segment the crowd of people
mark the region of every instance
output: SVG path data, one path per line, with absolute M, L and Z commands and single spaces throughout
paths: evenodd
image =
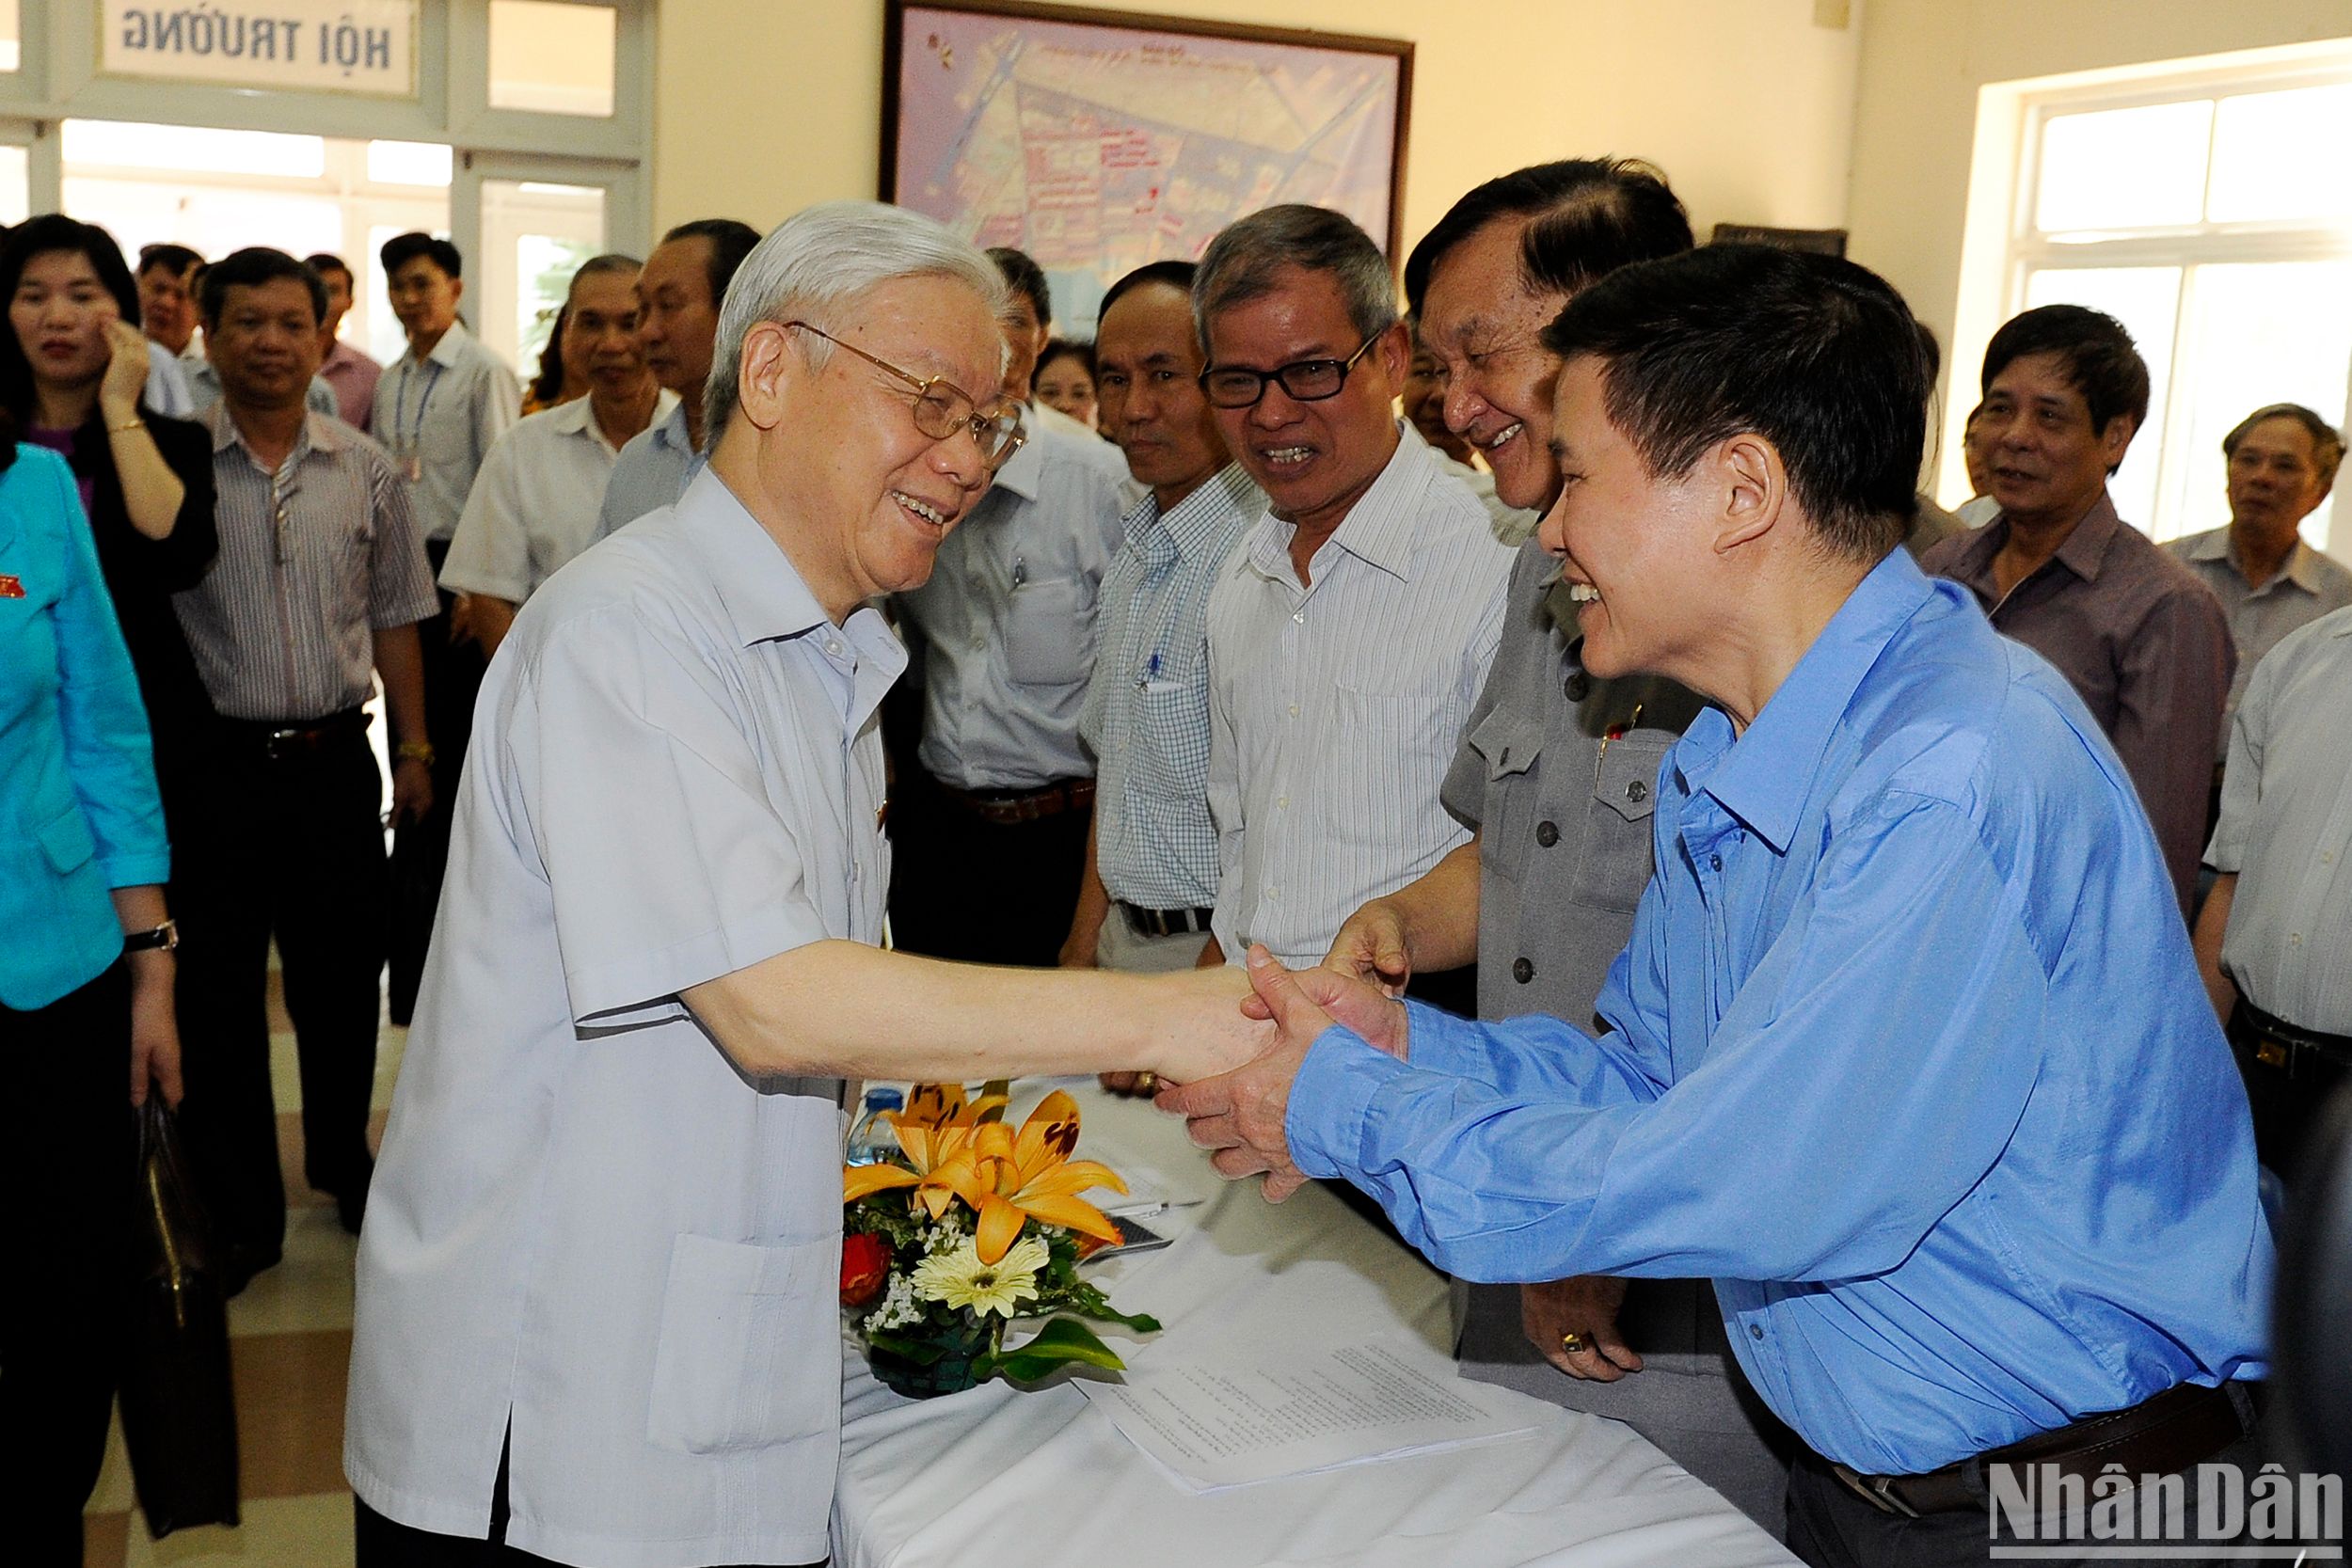
M 304 1176 L 361 1240 L 348 1449 L 363 1564 L 441 1562 L 455 1538 L 526 1560 L 687 1564 L 821 1560 L 838 1422 L 833 1299 L 843 1081 L 1089 1071 L 1185 1114 L 1226 1174 L 1343 1181 L 1456 1278 L 1464 1370 L 1631 1424 L 1815 1564 L 1980 1561 L 1983 1494 L 1957 1477 L 2010 1452 L 2164 1473 L 2256 1449 L 2273 1205 L 2352 1053 L 2352 574 L 2299 534 L 2336 480 L 2344 437 L 2301 405 L 2258 407 L 2227 436 L 2229 524 L 2158 546 L 2107 492 L 2149 410 L 2149 367 L 2120 323 L 2074 305 L 2027 309 L 1992 338 L 1963 438 L 1974 498 L 1951 515 L 1919 493 L 1936 346 L 1891 287 L 1851 263 L 1739 246 L 1700 248 L 1663 173 L 1635 161 L 1574 159 L 1509 172 L 1460 198 L 1398 268 L 1346 215 L 1278 205 L 1112 282 L 1092 323 L 1057 323 L 1045 273 L 895 208 L 835 202 L 774 230 L 707 218 L 580 266 L 528 388 L 463 323 L 464 260 L 446 239 L 404 233 L 379 258 L 407 351 L 384 367 L 341 339 L 356 277 L 336 256 L 120 248 L 102 228 L 47 214 L 0 244 L 0 809 L 9 816 L 0 1015 L 13 1253 L 40 1270 L 6 1313 L 0 1381 L 25 1560 L 77 1562 L 127 1300 L 109 1246 L 129 1207 L 134 1104 L 174 1103 L 230 1291 L 279 1260 L 287 1225 L 266 1021 L 273 945 L 300 1062 Z M 386 977 L 392 1018 L 413 1024 L 379 1173 L 367 1131 Z

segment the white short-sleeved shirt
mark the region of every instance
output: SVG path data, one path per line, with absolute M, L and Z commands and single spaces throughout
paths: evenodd
M 455 819 L 447 887 L 360 1245 L 344 1468 L 357 1493 L 386 1516 L 426 1531 L 482 1538 L 511 1420 L 509 1543 L 555 1560 L 627 1568 L 823 1559 L 838 1448 L 841 1085 L 836 1080 L 746 1080 L 677 1000 L 683 990 L 819 939 L 879 940 L 888 878 L 878 706 L 906 654 L 871 609 L 834 627 L 779 547 L 713 472 L 704 472 L 677 503 L 584 557 L 529 602 L 485 681 Z
M 440 586 L 454 592 L 489 595 L 520 605 L 559 569 L 598 538 L 602 500 L 619 451 L 596 420 L 591 398 L 583 397 L 523 419 L 495 440 L 469 496 L 440 574 Z M 652 419 L 658 424 L 677 402 L 675 394 L 663 389 L 658 396 Z

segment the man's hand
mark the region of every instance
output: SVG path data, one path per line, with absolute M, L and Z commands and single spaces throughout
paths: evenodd
M 1239 970 L 1221 968 L 1132 977 L 1136 984 L 1152 988 L 1151 1029 L 1141 1068 L 1163 1083 L 1189 1083 L 1216 1077 L 1251 1061 L 1273 1044 L 1278 1031 L 1267 1022 L 1246 1015 L 1239 1004 L 1249 994 L 1248 980 Z
M 401 758 L 395 765 L 392 777 L 393 790 L 392 817 L 395 824 L 419 821 L 432 810 L 435 799 L 431 768 L 421 757 Z
M 1392 900 L 1377 898 L 1358 910 L 1340 928 L 1322 967 L 1375 984 L 1391 998 L 1402 996 L 1413 971 L 1403 918 Z
M 1324 1027 L 1334 1022 L 1352 1030 L 1369 1044 L 1402 1060 L 1407 1057 L 1408 1020 L 1402 1002 L 1391 997 L 1371 981 L 1326 966 L 1293 972 L 1272 964 L 1268 965 L 1279 974 L 1284 974 L 1325 1019 Z M 1255 1019 L 1277 1020 L 1263 987 L 1259 987 L 1241 1004 L 1244 1014 Z M 1254 987 L 1258 976 L 1254 965 L 1250 973 Z
M 1322 969 L 1293 973 L 1277 964 L 1263 946 L 1250 947 L 1247 970 L 1253 990 L 1251 1013 L 1266 1018 L 1277 1027 L 1269 1050 L 1246 1065 L 1217 1079 L 1160 1091 L 1156 1102 L 1161 1109 L 1187 1117 L 1187 1133 L 1197 1145 L 1216 1150 L 1211 1164 L 1228 1180 L 1264 1174 L 1263 1195 L 1268 1202 L 1281 1202 L 1308 1180 L 1292 1160 L 1287 1142 L 1286 1115 L 1292 1084 L 1311 1047 L 1336 1022 L 1350 1022 L 1327 1009 L 1327 1001 L 1337 1004 L 1341 1014 L 1362 1018 L 1375 1031 L 1374 1043 L 1402 1057 L 1406 1046 L 1404 1010 L 1365 983 Z
M 1553 1365 L 1576 1378 L 1610 1383 L 1643 1369 L 1643 1359 L 1624 1342 L 1615 1320 L 1627 1294 L 1627 1280 L 1604 1275 L 1584 1275 L 1549 1283 L 1528 1284 L 1521 1286 L 1522 1327 L 1531 1343 Z M 1571 1351 L 1569 1336 L 1580 1348 Z

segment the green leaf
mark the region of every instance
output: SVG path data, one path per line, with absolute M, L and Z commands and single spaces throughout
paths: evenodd
M 1000 1374 L 1014 1382 L 1035 1382 L 1070 1364 L 1086 1364 L 1110 1370 L 1123 1370 L 1123 1363 L 1091 1329 L 1073 1318 L 1057 1318 L 1049 1322 L 1033 1339 L 1014 1349 L 1001 1351 L 991 1359 L 990 1375 Z
M 874 1332 L 866 1336 L 866 1341 L 870 1347 L 882 1350 L 921 1366 L 929 1366 L 938 1361 L 946 1354 L 946 1346 L 934 1339 L 920 1339 L 887 1332 Z

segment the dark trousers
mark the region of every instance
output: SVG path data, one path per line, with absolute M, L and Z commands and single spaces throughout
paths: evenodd
M 127 973 L 119 961 L 94 980 L 42 1008 L 23 1012 L 0 1006 L 0 1245 L 9 1282 L 0 1292 L 0 1513 L 9 1561 L 24 1568 L 78 1568 L 83 1560 L 82 1512 L 101 1469 L 128 1315 L 127 1243 L 135 1192 L 135 1128 L 129 1101 L 130 1007 Z
M 437 613 L 419 625 L 426 718 L 436 752 L 433 768 L 434 808 L 418 821 L 400 825 L 395 833 L 394 863 L 395 890 L 389 945 L 388 990 L 390 1019 L 403 1025 L 409 1022 L 428 948 L 448 856 L 454 809 L 477 698 L 486 665 L 476 643 L 452 643 L 449 616 L 455 596 L 441 591 Z M 445 540 L 426 543 L 427 557 L 437 578 L 450 548 Z
M 963 961 L 1038 967 L 1056 966 L 1073 917 L 1090 823 L 1089 810 L 1068 809 L 1030 821 L 1000 825 L 976 816 L 926 780 L 909 781 L 903 773 L 892 805 L 893 869 L 890 908 L 893 940 L 900 950 Z
M 2297 1181 L 2309 1140 L 2335 1089 L 2352 1075 L 2352 1068 L 2310 1047 L 2292 1045 L 2256 1019 L 2242 999 L 2233 1010 L 2226 1032 L 2247 1089 L 2260 1162 L 2289 1185 Z
M 307 1180 L 313 1188 L 341 1196 L 365 1188 L 373 1164 L 365 1141 L 374 1070 L 385 941 L 386 867 L 380 818 L 381 777 L 361 720 L 355 718 L 317 742 L 271 755 L 260 725 L 239 725 L 223 750 L 218 835 L 192 851 L 201 858 L 191 873 L 203 889 L 204 917 L 182 940 L 196 951 L 181 974 L 181 1015 L 199 1022 L 183 1037 L 186 1096 L 181 1117 L 187 1155 L 225 1253 L 231 1286 L 282 1253 L 286 1210 L 269 1066 L 268 952 L 274 936 L 280 956 L 285 1005 L 297 1039 Z
M 2016 1543 L 2005 1530 L 1998 1542 L 1991 1536 L 1989 1507 L 1907 1518 L 1880 1512 L 1849 1490 L 1819 1457 L 1805 1453 L 1791 1469 L 1788 1497 L 1787 1544 L 1812 1568 L 1968 1568 L 2010 1560 L 1990 1556 L 1993 1545 Z M 2087 1556 L 2037 1559 L 2058 1568 L 2100 1568 L 2117 1561 L 2162 1562 L 2165 1568 L 2219 1568 L 2225 1558 L 2093 1558 Z M 2236 1465 L 2250 1481 L 2265 1458 L 2258 1434 L 2249 1434 L 2214 1455 L 2206 1463 Z M 2182 1538 L 2168 1544 L 2198 1544 L 2197 1489 L 2191 1466 Z M 2085 1539 L 2085 1547 L 2100 1544 Z

